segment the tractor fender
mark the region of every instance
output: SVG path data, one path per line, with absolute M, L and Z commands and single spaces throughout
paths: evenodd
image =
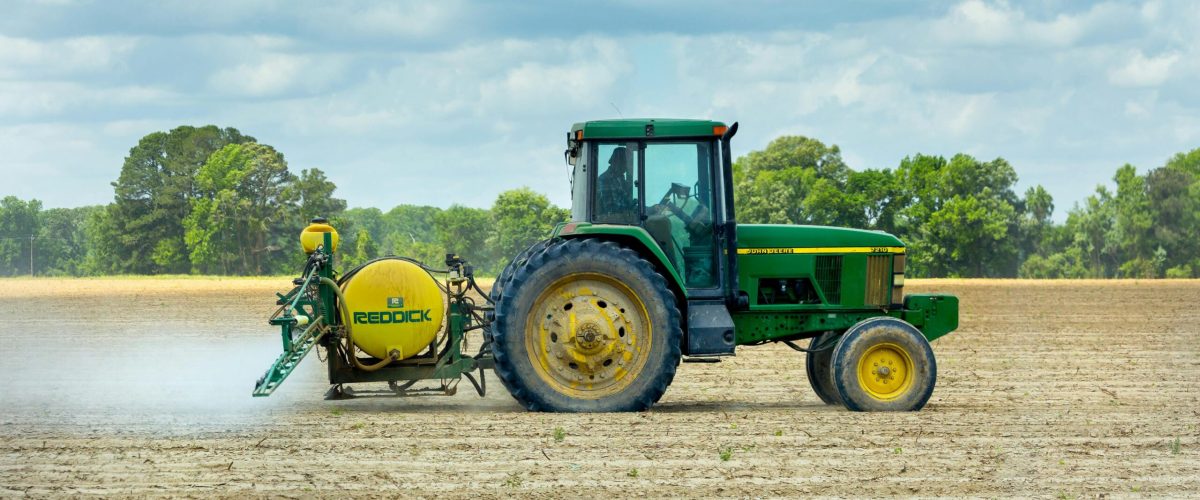
M 556 227 L 552 236 L 564 238 L 594 238 L 612 241 L 635 251 L 652 263 L 665 278 L 678 299 L 680 304 L 680 310 L 686 314 L 687 293 L 684 281 L 670 262 L 661 247 L 644 228 L 636 226 L 594 224 L 583 222 L 569 222 Z

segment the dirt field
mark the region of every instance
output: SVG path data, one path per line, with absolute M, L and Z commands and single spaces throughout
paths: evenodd
M 278 353 L 277 331 L 265 324 L 273 292 L 287 285 L 283 280 L 147 280 L 0 280 L 0 377 L 0 497 L 31 495 L 296 496 L 327 495 L 456 497 L 805 496 L 984 496 L 993 497 L 1200 496 L 1200 282 L 1131 282 L 910 281 L 909 291 L 950 291 L 962 297 L 962 329 L 934 343 L 940 375 L 933 398 L 924 412 L 903 414 L 855 414 L 820 404 L 806 382 L 802 355 L 774 346 L 747 348 L 721 364 L 684 364 L 662 402 L 648 413 L 593 415 L 523 413 L 493 377 L 486 399 L 464 388 L 457 397 L 323 401 L 324 366 L 312 355 L 272 398 L 250 398 L 252 384 Z

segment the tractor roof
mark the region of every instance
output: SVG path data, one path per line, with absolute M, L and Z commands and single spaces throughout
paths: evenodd
M 578 138 L 581 130 L 583 139 L 612 138 L 637 138 L 654 137 L 658 138 L 673 137 L 692 137 L 721 135 L 726 129 L 725 124 L 719 121 L 703 120 L 668 119 L 617 119 L 613 120 L 601 120 L 576 123 L 571 128 L 572 135 Z M 651 135 L 648 127 L 653 126 Z

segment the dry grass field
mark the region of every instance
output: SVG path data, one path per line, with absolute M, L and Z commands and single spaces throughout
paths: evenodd
M 0 497 L 30 495 L 224 496 L 521 497 L 742 496 L 980 496 L 995 497 L 1200 496 L 1200 281 L 910 281 L 908 290 L 958 293 L 962 301 L 961 330 L 934 343 L 940 377 L 931 403 L 918 414 L 856 414 L 820 404 L 806 382 L 802 355 L 776 345 L 740 349 L 737 357 L 718 364 L 684 364 L 660 405 L 645 413 L 574 415 L 524 413 L 492 377 L 486 399 L 465 388 L 453 397 L 324 401 L 324 365 L 313 355 L 272 398 L 250 398 L 253 382 L 278 354 L 278 333 L 264 322 L 285 279 L 8 280 L 0 280 L 0 378 Z

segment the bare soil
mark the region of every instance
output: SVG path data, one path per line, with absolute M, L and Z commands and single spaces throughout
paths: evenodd
M 858 414 L 821 404 L 807 385 L 802 355 L 775 345 L 740 349 L 737 357 L 718 364 L 684 364 L 662 402 L 645 413 L 576 415 L 524 413 L 492 376 L 485 399 L 464 386 L 454 397 L 324 401 L 324 365 L 312 355 L 272 398 L 250 398 L 253 382 L 278 354 L 278 333 L 264 322 L 273 307 L 272 293 L 288 286 L 285 279 L 0 280 L 0 378 L 0 496 L 415 496 L 419 497 L 842 496 L 980 496 L 993 497 L 1200 496 L 1200 281 L 910 281 L 908 290 L 958 293 L 962 302 L 961 330 L 935 342 L 940 380 L 930 404 L 920 413 Z

